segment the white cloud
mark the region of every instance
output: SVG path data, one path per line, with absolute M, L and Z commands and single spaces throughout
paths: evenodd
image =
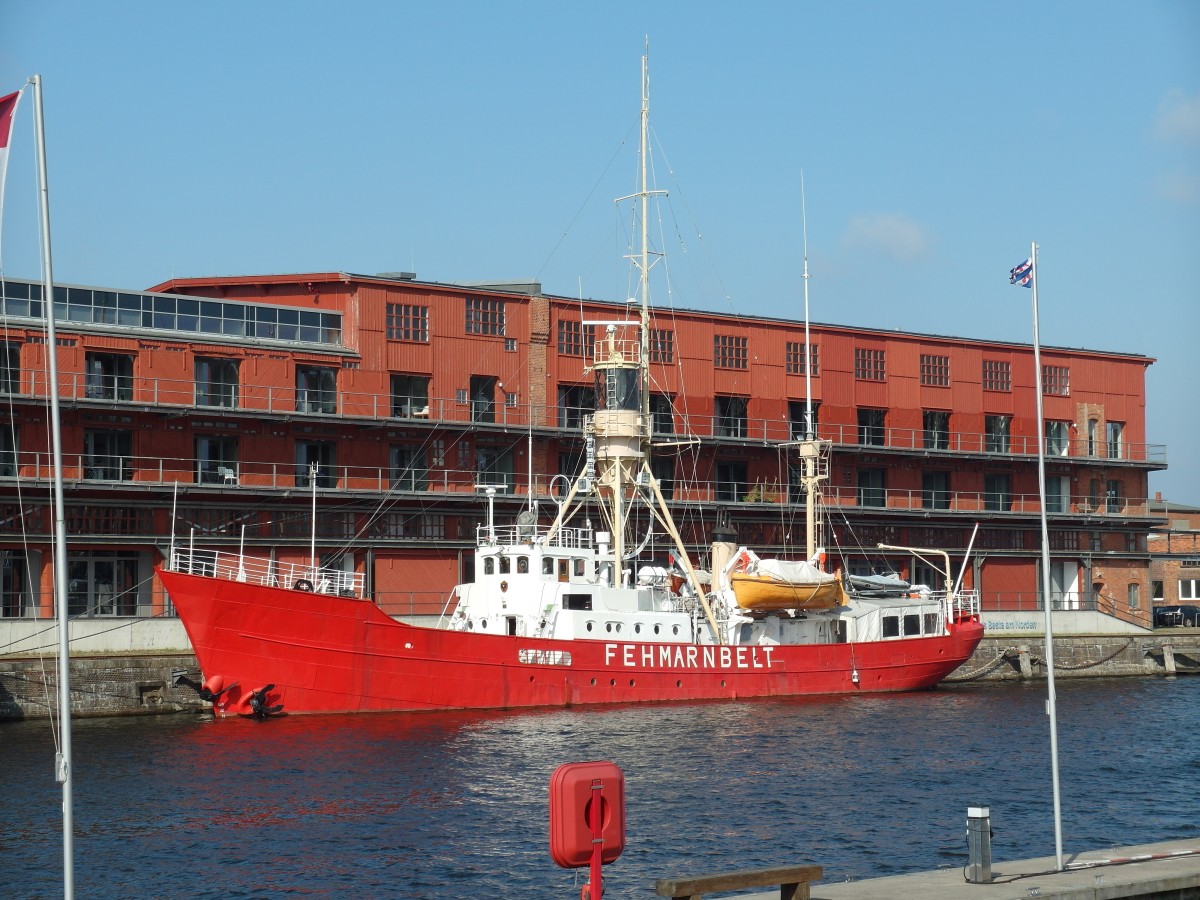
M 846 233 L 846 241 L 849 245 L 878 249 L 899 263 L 915 263 L 928 255 L 931 241 L 924 228 L 918 223 L 899 213 L 869 213 L 852 218 Z
M 1160 103 L 1155 132 L 1158 138 L 1165 141 L 1179 141 L 1187 143 L 1200 143 L 1200 93 L 1189 97 L 1181 89 L 1175 88 L 1167 93 Z

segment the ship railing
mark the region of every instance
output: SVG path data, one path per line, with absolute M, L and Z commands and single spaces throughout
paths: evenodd
M 979 616 L 981 608 L 980 592 L 976 590 L 959 590 L 958 592 L 942 597 L 948 622 L 953 621 L 966 617 Z
M 593 545 L 593 529 L 586 527 L 564 527 L 556 530 L 550 543 L 545 543 L 545 539 L 550 530 L 547 526 L 512 524 L 497 526 L 477 525 L 477 546 L 530 544 L 540 539 L 546 547 L 571 550 L 582 550 L 591 549 Z
M 171 571 L 265 586 L 294 588 L 324 594 L 360 597 L 363 589 L 364 578 L 363 574 L 335 569 L 281 561 L 218 550 L 182 548 L 175 550 L 171 562 Z

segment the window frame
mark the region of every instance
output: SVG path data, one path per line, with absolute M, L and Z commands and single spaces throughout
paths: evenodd
M 389 340 L 417 343 L 429 343 L 429 305 L 389 302 L 386 307 L 385 336 Z
M 486 336 L 505 336 L 506 316 L 505 300 L 486 297 L 467 297 L 465 301 L 465 333 Z
M 861 347 L 854 347 L 854 358 L 855 380 L 879 382 L 886 382 L 886 350 Z

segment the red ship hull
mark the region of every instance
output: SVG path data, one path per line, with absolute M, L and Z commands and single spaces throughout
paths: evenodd
M 462 709 L 498 709 L 616 703 L 683 701 L 930 689 L 970 657 L 984 632 L 976 619 L 950 624 L 948 635 L 859 643 L 753 646 L 722 646 L 601 640 L 553 640 L 463 632 L 407 625 L 391 619 L 369 601 L 158 570 L 182 620 L 204 674 L 215 689 L 227 688 L 213 703 L 218 714 L 249 714 L 251 693 L 273 685 L 259 700 L 292 713 L 330 713 Z

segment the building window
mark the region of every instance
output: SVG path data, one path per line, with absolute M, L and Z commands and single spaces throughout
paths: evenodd
M 429 386 L 431 377 L 424 375 L 391 374 L 390 378 L 391 416 L 399 418 L 430 418 Z
M 13 342 L 0 342 L 0 394 L 20 394 L 20 344 Z
M 650 462 L 651 472 L 657 483 L 664 499 L 673 499 L 673 491 L 675 476 L 675 457 L 670 455 L 664 456 L 652 456 Z
M 748 365 L 748 338 L 729 335 L 718 335 L 714 335 L 714 365 L 719 368 L 746 370 Z
M 667 395 L 651 393 L 649 399 L 652 424 L 652 433 L 657 434 L 675 434 L 673 401 L 671 397 Z
M 133 367 L 133 357 L 128 355 L 88 352 L 86 356 L 85 392 L 88 399 L 99 399 L 129 401 L 133 399 L 132 385 Z
M 1099 420 L 1090 417 L 1087 422 L 1087 456 L 1094 457 L 1098 455 L 1099 425 Z
M 296 370 L 296 411 L 304 413 L 333 414 L 337 411 L 336 398 L 336 368 L 297 365 Z
M 811 422 L 807 421 L 809 405 L 806 401 L 789 400 L 788 409 L 790 432 L 790 440 L 803 440 L 814 439 L 818 436 L 819 412 L 820 404 L 816 402 L 811 402 Z
M 1042 370 L 1042 390 L 1045 395 L 1064 396 L 1069 396 L 1069 367 L 1061 366 L 1043 365 Z
M 950 356 L 942 355 L 920 354 L 920 384 L 927 386 L 950 386 Z
M 0 618 L 17 618 L 24 617 L 32 599 L 29 582 L 27 560 L 24 551 L 0 551 Z
M 785 368 L 787 374 L 804 374 L 806 358 L 804 343 L 798 342 L 787 342 L 785 350 Z M 819 365 L 818 344 L 810 344 L 808 358 L 810 362 L 810 369 L 808 374 L 816 378 L 819 374 Z
M 1046 509 L 1048 513 L 1065 513 L 1070 512 L 1070 478 L 1066 476 L 1047 476 L 1046 481 Z
M 586 418 L 595 411 L 595 391 L 591 386 L 581 385 L 572 385 L 568 386 L 560 386 L 558 390 L 558 420 L 560 428 L 578 429 L 582 427 Z
M 650 340 L 650 363 L 673 364 L 675 355 L 673 351 L 674 339 L 673 331 L 662 329 L 652 329 Z
M 1122 512 L 1124 508 L 1123 491 L 1123 486 L 1121 480 L 1108 480 L 1106 486 L 1106 506 L 1107 512 L 1112 513 Z
M 885 442 L 885 419 L 886 411 L 881 409 L 874 409 L 860 408 L 857 413 L 858 421 L 858 443 L 862 445 L 883 446 Z
M 950 509 L 949 473 L 945 471 L 934 470 L 922 472 L 922 508 L 943 510 Z
M 949 421 L 950 415 L 949 411 L 933 410 L 924 410 L 923 415 L 924 449 L 947 450 L 949 447 Z
M 1008 453 L 1010 448 L 1011 416 L 1003 415 L 985 415 L 985 451 L 991 453 Z
M 1178 583 L 1178 595 L 1180 600 L 1192 601 L 1200 599 L 1200 579 L 1180 579 Z
M 18 427 L 14 424 L 6 422 L 0 424 L 0 477 L 14 477 L 18 475 Z
M 1011 365 L 1009 361 L 985 359 L 982 362 L 982 386 L 984 391 L 1011 392 Z
M 465 330 L 467 334 L 493 335 L 500 336 L 505 335 L 505 306 L 504 301 L 495 299 L 475 298 L 466 298 L 466 315 Z
M 314 486 L 320 488 L 332 488 L 337 486 L 336 459 L 336 441 L 312 441 L 298 440 L 295 445 L 295 487 L 304 488 Z
M 595 325 L 584 325 L 580 321 L 559 320 L 558 325 L 558 352 L 563 355 L 582 357 L 587 357 L 593 354 L 595 341 Z
M 234 359 L 196 357 L 195 362 L 195 404 L 199 406 L 234 408 L 238 407 L 239 385 L 239 361 Z
M 716 464 L 716 481 L 715 492 L 717 501 L 730 502 L 737 502 L 742 500 L 749 490 L 747 468 L 746 463 L 741 461 L 724 461 L 718 460 Z
M 428 317 L 429 306 L 388 303 L 386 310 L 386 338 L 393 340 L 428 343 L 429 339 Z
M 1128 605 L 1131 610 L 1137 610 L 1140 606 L 1140 585 L 1136 583 L 1130 583 L 1127 588 L 1127 593 Z
M 68 555 L 68 609 L 71 616 L 136 616 L 138 611 L 138 557 L 114 552 L 97 551 L 90 553 Z
M 1045 454 L 1051 456 L 1065 456 L 1069 455 L 1070 437 L 1070 423 L 1065 421 L 1046 421 L 1044 425 L 1045 443 Z
M 1124 424 L 1119 422 L 1111 421 L 1106 422 L 1106 435 L 1107 457 L 1110 459 L 1120 459 L 1124 458 L 1123 444 L 1123 434 Z
M 428 489 L 428 470 L 425 451 L 423 447 L 411 445 L 393 445 L 390 449 L 390 485 L 392 489 L 406 491 L 424 491 Z
M 215 435 L 196 435 L 195 440 L 195 479 L 198 483 L 237 484 L 239 480 L 238 461 L 238 440 L 235 436 Z
M 882 350 L 876 350 L 861 348 L 855 348 L 854 354 L 855 360 L 855 378 L 859 380 L 880 381 L 886 381 L 885 352 Z
M 471 421 L 476 422 L 495 422 L 495 395 L 497 380 L 494 376 L 472 375 L 470 381 Z
M 115 481 L 132 480 L 134 473 L 134 466 L 132 456 L 132 432 L 123 430 L 110 430 L 88 429 L 84 431 L 84 478 L 90 480 L 111 480 Z
M 715 405 L 715 437 L 744 438 L 748 432 L 748 398 L 736 396 L 717 396 L 714 401 Z
M 1011 489 L 1011 477 L 1007 474 L 984 474 L 984 509 L 990 511 L 1006 511 L 1011 509 L 1012 502 Z
M 515 484 L 512 448 L 482 445 L 475 448 L 475 465 L 477 484 L 494 486 L 502 488 L 506 491 L 511 491 Z
M 883 468 L 860 468 L 857 472 L 858 502 L 859 506 L 876 507 L 886 507 L 886 474 Z

